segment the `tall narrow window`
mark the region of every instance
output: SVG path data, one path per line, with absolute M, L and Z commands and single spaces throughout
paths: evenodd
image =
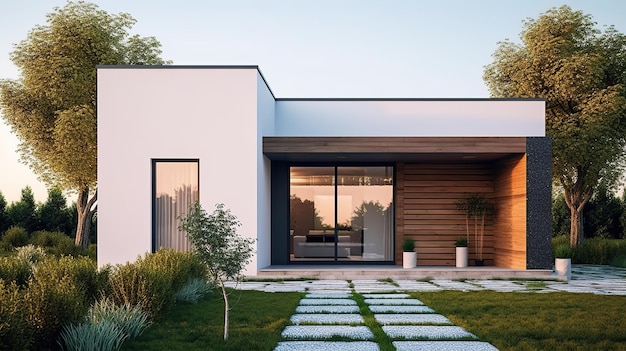
M 171 248 L 187 252 L 191 247 L 190 243 L 184 232 L 178 230 L 179 222 L 179 216 L 186 215 L 189 205 L 199 200 L 199 160 L 153 160 L 152 168 L 153 172 L 153 250 L 155 251 L 161 248 Z

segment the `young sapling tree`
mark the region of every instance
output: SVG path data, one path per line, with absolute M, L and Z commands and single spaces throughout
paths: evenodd
M 224 320 L 224 340 L 228 340 L 229 320 L 229 313 L 230 307 L 225 282 L 229 280 L 239 281 L 242 277 L 242 273 L 245 267 L 250 261 L 254 251 L 255 239 L 244 238 L 238 234 L 237 230 L 241 225 L 237 218 L 222 204 L 218 204 L 212 214 L 208 215 L 199 203 L 196 202 L 190 205 L 187 215 L 181 218 L 181 224 L 179 229 L 185 231 L 192 244 L 194 252 L 206 267 L 210 279 L 219 285 L 225 303 Z

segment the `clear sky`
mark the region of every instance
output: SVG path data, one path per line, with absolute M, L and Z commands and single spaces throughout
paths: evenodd
M 429 0 L 233 0 L 94 0 L 100 8 L 111 13 L 128 12 L 138 21 L 131 33 L 155 37 L 162 43 L 163 57 L 178 65 L 258 65 L 276 97 L 435 98 L 483 98 L 489 95 L 482 79 L 483 67 L 490 63 L 498 41 L 507 39 L 518 41 L 523 19 L 536 17 L 550 8 L 566 5 L 593 16 L 599 27 L 614 25 L 621 33 L 626 33 L 626 0 Z M 0 8 L 0 79 L 19 77 L 19 72 L 9 58 L 13 45 L 26 38 L 27 32 L 37 24 L 45 24 L 45 15 L 54 8 L 65 4 L 66 0 L 1 0 Z M 1 119 L 0 124 L 0 189 L 9 203 L 19 200 L 21 189 L 28 185 L 32 187 L 37 201 L 45 201 L 48 192 L 28 167 L 20 163 L 16 149 L 19 141 Z

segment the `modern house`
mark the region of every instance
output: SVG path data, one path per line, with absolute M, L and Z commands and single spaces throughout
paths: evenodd
M 277 99 L 257 66 L 99 66 L 98 71 L 98 264 L 124 263 L 161 247 L 190 248 L 184 234 L 177 230 L 179 217 L 191 202 L 199 200 L 209 214 L 221 202 L 241 221 L 240 234 L 257 239 L 256 253 L 245 274 L 254 275 L 269 267 L 307 267 L 324 265 L 329 269 L 351 265 L 363 267 L 402 266 L 401 243 L 404 237 L 415 240 L 419 267 L 455 268 L 455 240 L 466 233 L 465 215 L 457 210 L 457 202 L 479 192 L 495 205 L 497 216 L 486 223 L 483 250 L 486 266 L 522 270 L 551 270 L 551 140 L 545 136 L 545 101 L 534 99 Z M 472 259 L 477 253 L 471 235 L 469 254 Z

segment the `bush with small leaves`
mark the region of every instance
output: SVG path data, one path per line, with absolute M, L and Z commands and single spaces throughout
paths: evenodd
M 24 301 L 24 293 L 15 282 L 7 282 L 0 278 L 0 350 L 30 350 L 33 339 L 34 330 L 28 322 L 28 307 Z
M 11 282 L 15 282 L 18 286 L 22 286 L 26 285 L 29 279 L 32 277 L 33 267 L 29 261 L 12 256 L 8 256 L 6 257 L 0 257 L 0 279 L 1 279 L 8 283 Z
M 73 256 L 86 255 L 86 253 L 79 247 L 75 245 L 74 240 L 62 232 L 37 231 L 33 233 L 29 242 L 34 245 L 44 248 L 47 253 L 59 256 L 64 255 L 69 255 Z
M 112 269 L 109 279 L 109 286 L 110 296 L 117 305 L 138 305 L 152 317 L 156 316 L 164 309 L 172 305 L 175 301 L 175 294 L 191 278 L 204 275 L 204 269 L 200 262 L 190 252 L 180 252 L 170 249 L 162 249 L 157 252 L 140 257 L 134 262 L 116 266 Z
M 76 286 L 69 276 L 63 276 L 60 280 L 56 277 L 37 274 L 28 282 L 28 288 L 25 293 L 24 298 L 24 303 L 28 309 L 28 322 L 34 330 L 34 335 L 32 349 L 37 350 L 44 350 L 55 344 L 59 337 L 64 325 L 79 322 L 85 315 L 87 311 L 87 306 L 85 300 L 84 292 Z
M 100 296 L 102 291 L 107 288 L 108 274 L 109 273 L 106 269 L 98 271 L 96 262 L 86 257 L 75 257 L 68 256 L 56 257 L 52 256 L 46 258 L 37 264 L 34 273 L 35 277 L 42 279 L 48 278 L 60 280 L 64 277 L 68 277 L 78 289 L 84 292 L 85 302 L 88 306 Z
M 34 264 L 42 260 L 45 256 L 45 252 L 42 247 L 37 247 L 31 244 L 16 248 L 16 258 L 19 260 L 24 260 L 30 263 L 30 264 Z
M 28 244 L 29 237 L 27 231 L 22 227 L 16 226 L 12 226 L 7 230 L 1 240 L 7 245 L 14 248 L 24 246 Z

